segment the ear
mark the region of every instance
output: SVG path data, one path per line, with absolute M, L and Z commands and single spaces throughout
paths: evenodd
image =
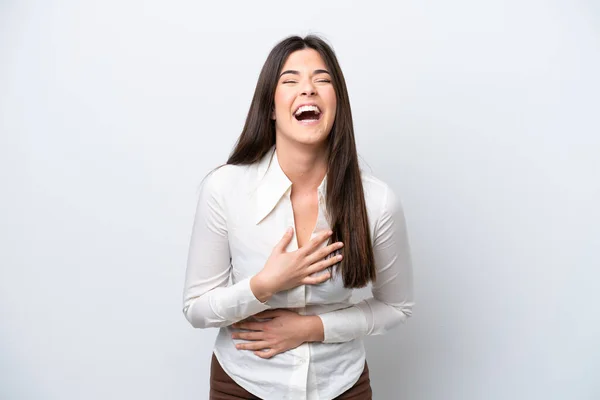
M 272 120 L 276 120 L 275 111 L 274 107 L 273 109 L 272 107 L 271 118 Z

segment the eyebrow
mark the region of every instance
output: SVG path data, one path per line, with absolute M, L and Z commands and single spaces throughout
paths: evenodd
M 280 74 L 280 78 L 285 74 L 289 74 L 300 75 L 299 71 L 295 70 L 286 70 Z M 313 71 L 313 74 L 320 74 L 325 73 L 330 75 L 330 73 L 326 70 L 322 69 L 318 69 Z

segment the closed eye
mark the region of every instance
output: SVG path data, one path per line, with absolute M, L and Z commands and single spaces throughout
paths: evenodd
M 320 79 L 315 82 L 322 83 L 331 83 L 331 80 L 327 79 Z M 282 84 L 295 83 L 297 83 L 297 81 L 291 80 L 285 80 L 287 81 L 283 81 Z

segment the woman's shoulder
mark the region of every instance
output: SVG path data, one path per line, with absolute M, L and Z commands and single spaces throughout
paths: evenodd
M 401 209 L 401 204 L 398 195 L 389 183 L 367 171 L 361 170 L 361 179 L 362 180 L 366 206 L 370 214 L 375 215 L 379 215 L 383 213 L 389 212 L 393 213 Z
M 201 186 L 214 194 L 225 195 L 233 191 L 238 191 L 248 185 L 252 180 L 252 176 L 256 174 L 254 164 L 244 165 L 223 164 L 210 171 L 204 178 Z
M 372 201 L 383 200 L 388 192 L 392 190 L 390 186 L 387 182 L 376 176 L 370 172 L 361 169 L 361 180 L 363 185 L 363 189 L 365 193 L 365 197 L 369 197 Z

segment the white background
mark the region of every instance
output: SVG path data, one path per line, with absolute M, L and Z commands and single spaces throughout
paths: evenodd
M 366 339 L 375 400 L 471 400 L 538 399 L 592 400 L 600 398 L 600 212 L 600 78 L 600 4 L 594 1 L 552 0 L 385 2 L 324 1 L 320 2 L 78 1 L 2 1 L 0 12 L 0 399 L 207 399 L 209 363 L 215 330 L 194 330 L 183 317 L 181 299 L 189 238 L 200 181 L 206 172 L 224 162 L 242 128 L 260 69 L 271 47 L 290 34 L 320 33 L 334 45 L 347 80 L 360 155 L 372 173 L 391 184 L 404 203 L 413 251 L 417 305 L 409 322 L 388 335 Z

